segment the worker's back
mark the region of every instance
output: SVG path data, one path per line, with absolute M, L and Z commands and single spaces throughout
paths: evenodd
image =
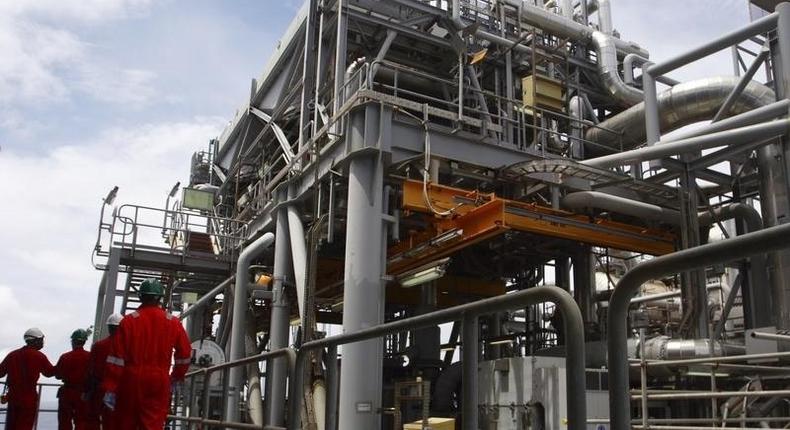
M 8 385 L 8 398 L 10 403 L 26 403 L 35 402 L 37 398 L 37 385 L 40 375 L 49 376 L 54 376 L 54 368 L 45 355 L 41 352 L 29 346 L 25 346 L 9 353 L 0 365 L 0 377 L 8 375 L 7 381 Z
M 116 346 L 121 348 L 126 367 L 155 367 L 169 370 L 172 362 L 173 349 L 180 346 L 191 349 L 187 341 L 187 346 L 181 346 L 183 329 L 178 319 L 173 317 L 158 306 L 152 305 L 144 305 L 130 314 L 121 322 L 117 338 L 120 343 Z
M 89 357 L 90 353 L 81 347 L 79 347 L 62 355 L 56 365 L 56 376 L 64 382 L 64 386 L 76 389 L 80 391 L 84 389 L 87 378 Z

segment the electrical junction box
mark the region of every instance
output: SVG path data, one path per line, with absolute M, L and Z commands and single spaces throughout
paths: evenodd
M 530 75 L 522 78 L 522 101 L 526 107 L 536 107 L 543 108 L 560 112 L 564 111 L 563 87 L 560 81 L 545 76 L 537 75 Z

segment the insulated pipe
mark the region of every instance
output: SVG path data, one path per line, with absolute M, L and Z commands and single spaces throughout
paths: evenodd
M 620 77 L 616 42 L 617 39 L 600 31 L 597 31 L 592 34 L 592 41 L 596 50 L 598 66 L 598 72 L 604 87 L 607 93 L 621 104 L 631 106 L 641 102 L 643 99 L 642 91 L 630 86 L 626 85 Z M 607 0 L 602 0 L 601 5 Z
M 304 317 L 304 304 L 307 276 L 307 254 L 304 229 L 298 209 L 292 204 L 287 206 L 288 227 L 294 274 L 294 280 L 297 296 L 299 314 L 300 318 Z
M 659 142 L 653 145 L 600 157 L 584 160 L 580 164 L 601 168 L 609 168 L 628 165 L 648 161 L 660 159 L 665 157 L 728 145 L 729 146 L 750 144 L 756 141 L 765 141 L 782 135 L 790 131 L 790 119 L 787 118 L 699 136 L 663 143 Z
M 650 280 L 719 263 L 727 262 L 771 251 L 782 249 L 790 246 L 790 223 L 718 242 L 687 249 L 663 256 L 641 263 L 626 273 L 616 286 L 609 302 L 608 327 L 609 390 L 610 410 L 610 420 L 613 430 L 630 430 L 630 420 L 629 367 L 627 349 L 628 334 L 627 319 L 631 299 L 639 292 L 642 284 Z
M 611 5 L 610 0 L 598 0 L 599 9 L 598 11 L 599 27 L 600 31 L 607 35 L 613 35 L 613 24 L 611 12 Z
M 247 395 L 247 402 L 248 414 L 251 422 L 259 426 L 263 426 L 263 418 L 264 414 L 261 387 L 260 382 L 260 370 L 257 362 L 246 365 L 248 390 Z M 245 337 L 245 350 L 246 356 L 252 356 L 258 353 L 254 330 L 254 321 L 248 321 L 248 328 Z M 251 314 L 248 320 L 253 319 Z
M 574 15 L 573 11 L 572 2 L 571 0 L 560 0 L 559 2 L 562 15 L 567 19 L 573 21 Z
M 216 296 L 224 292 L 224 291 L 235 278 L 235 276 L 232 276 L 223 281 L 213 289 L 206 293 L 190 307 L 179 315 L 179 319 L 183 320 L 190 315 L 194 313 L 199 309 L 201 309 L 213 301 Z
M 573 41 L 584 43 L 591 42 L 593 34 L 597 31 L 584 24 L 573 21 L 564 17 L 545 10 L 528 2 L 519 0 L 505 0 L 507 4 L 516 8 L 521 11 L 521 17 L 526 24 L 542 29 L 547 32 L 554 34 L 563 38 L 567 38 Z M 649 54 L 648 52 L 634 43 L 615 38 L 614 42 L 618 50 L 625 54 L 630 53 L 635 53 L 647 58 Z
M 274 252 L 274 261 L 272 287 L 273 297 L 271 302 L 270 329 L 270 351 L 288 347 L 289 341 L 290 315 L 290 308 L 285 288 L 288 280 L 292 278 L 293 267 L 291 257 L 287 212 L 285 208 L 281 208 L 276 211 L 275 229 L 276 238 Z M 287 362 L 282 359 L 272 359 L 267 364 L 266 392 L 267 406 L 266 420 L 268 426 L 283 426 L 285 418 L 286 379 L 287 373 Z
M 739 77 L 715 77 L 681 83 L 657 96 L 660 130 L 666 133 L 684 126 L 713 118 L 726 98 L 739 83 Z M 623 148 L 628 149 L 646 142 L 647 135 L 645 125 L 645 103 L 639 103 L 599 124 L 601 128 L 589 128 L 584 136 L 587 140 L 619 150 Z M 735 115 L 774 103 L 775 99 L 773 91 L 764 85 L 751 81 L 746 86 L 742 94 L 734 104 L 730 112 Z
M 245 343 L 247 308 L 249 300 L 248 287 L 248 272 L 253 259 L 270 246 L 275 236 L 271 233 L 266 233 L 243 249 L 238 258 L 236 269 L 236 275 L 231 337 L 230 342 L 230 361 L 242 359 L 245 355 Z M 240 395 L 244 384 L 243 380 L 244 372 L 242 367 L 234 367 L 229 370 L 229 391 L 226 400 L 226 420 L 231 421 L 239 421 L 240 412 L 239 407 L 241 399 Z
M 577 211 L 592 208 L 600 209 L 613 212 L 661 222 L 673 225 L 677 225 L 680 221 L 680 212 L 651 204 L 621 197 L 597 191 L 581 191 L 568 194 L 562 199 L 562 206 L 569 209 Z

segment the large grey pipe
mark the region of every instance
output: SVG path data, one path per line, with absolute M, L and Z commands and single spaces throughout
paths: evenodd
M 612 430 L 629 430 L 631 418 L 628 353 L 627 343 L 628 339 L 627 320 L 630 301 L 639 291 L 642 284 L 650 280 L 715 264 L 736 260 L 754 255 L 790 247 L 790 223 L 725 240 L 680 251 L 653 259 L 640 264 L 626 273 L 616 286 L 610 300 L 608 319 L 609 396 L 610 404 L 610 421 Z
M 681 83 L 658 95 L 658 109 L 660 113 L 660 130 L 665 133 L 693 123 L 713 119 L 724 101 L 739 82 L 739 77 L 715 77 Z M 588 140 L 619 150 L 621 145 L 626 149 L 642 144 L 646 141 L 645 120 L 645 104 L 642 102 L 600 123 L 600 128 L 589 128 L 584 136 Z M 732 116 L 775 102 L 774 91 L 763 85 L 753 81 L 748 83 L 730 111 Z
M 232 324 L 231 330 L 230 361 L 242 359 L 245 355 L 245 343 L 247 310 L 249 297 L 248 290 L 249 279 L 248 272 L 253 259 L 271 245 L 275 238 L 273 233 L 266 233 L 244 248 L 240 254 L 237 262 Z M 244 382 L 244 368 L 238 366 L 229 369 L 229 383 L 230 391 L 227 395 L 226 404 L 226 420 L 238 422 L 240 414 L 239 406 L 240 402 L 240 395 Z
M 568 194 L 562 200 L 562 206 L 569 209 L 578 211 L 586 209 L 595 208 L 617 213 L 665 223 L 673 225 L 677 225 L 680 220 L 680 213 L 675 210 L 665 208 L 651 204 L 596 191 L 581 191 Z
M 206 293 L 190 307 L 179 315 L 179 319 L 183 320 L 190 315 L 203 308 L 212 302 L 216 296 L 224 292 L 229 285 L 236 278 L 232 276 L 223 281 L 213 289 Z

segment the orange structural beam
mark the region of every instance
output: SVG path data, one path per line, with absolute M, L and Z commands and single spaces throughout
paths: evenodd
M 428 185 L 427 195 L 430 205 L 426 201 L 422 181 L 405 180 L 403 184 L 403 208 L 409 211 L 433 214 L 431 206 L 438 211 L 452 210 L 452 214 L 447 216 L 429 216 L 432 226 L 424 231 L 411 234 L 406 240 L 390 248 L 388 273 L 398 274 L 431 260 L 449 255 L 463 248 L 497 235 L 509 229 L 581 242 L 595 246 L 613 248 L 654 255 L 662 255 L 674 251 L 675 236 L 669 232 L 637 226 L 555 209 L 540 205 L 499 198 L 493 194 L 433 184 Z

